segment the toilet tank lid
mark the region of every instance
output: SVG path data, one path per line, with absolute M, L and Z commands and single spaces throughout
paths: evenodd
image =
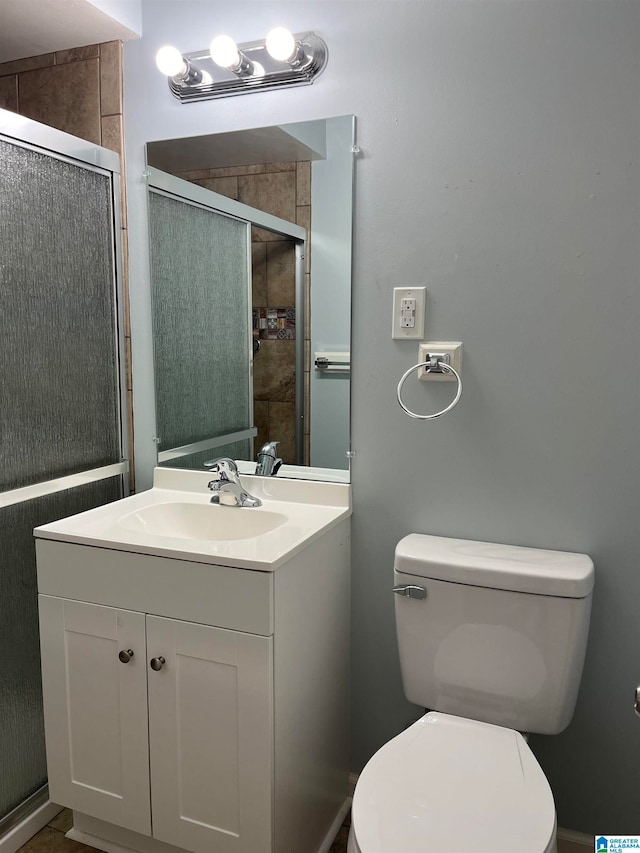
M 404 537 L 396 546 L 394 567 L 398 572 L 438 580 L 555 597 L 582 598 L 590 595 L 594 582 L 594 566 L 589 556 L 583 554 L 449 538 L 420 534 L 411 534 Z

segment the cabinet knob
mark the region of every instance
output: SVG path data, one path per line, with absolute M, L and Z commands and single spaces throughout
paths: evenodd
M 161 670 L 166 661 L 164 657 L 160 656 L 159 657 L 155 657 L 150 660 L 150 666 L 152 670 L 157 671 Z
M 121 650 L 118 655 L 120 662 L 127 664 L 134 656 L 134 651 L 130 649 L 126 650 Z

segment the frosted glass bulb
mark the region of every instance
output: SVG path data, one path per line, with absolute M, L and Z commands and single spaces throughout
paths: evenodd
M 186 63 L 178 49 L 169 45 L 165 45 L 159 49 L 156 55 L 156 64 L 161 73 L 169 77 L 173 77 L 185 73 L 187 69 Z
M 240 58 L 237 46 L 235 42 L 231 37 L 224 35 L 220 35 L 213 39 L 210 46 L 210 53 L 213 60 L 217 65 L 226 68 L 231 68 L 240 64 Z
M 266 39 L 266 48 L 268 52 L 274 59 L 285 62 L 291 59 L 295 55 L 296 47 L 295 39 L 290 31 L 283 27 L 276 27 L 269 32 Z

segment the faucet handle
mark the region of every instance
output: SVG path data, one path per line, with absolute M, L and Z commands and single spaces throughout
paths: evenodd
M 269 441 L 262 446 L 256 457 L 257 461 L 255 473 L 262 476 L 274 476 L 282 464 L 282 459 L 277 456 L 277 446 L 280 442 L 276 440 Z
M 220 475 L 221 479 L 237 479 L 238 473 L 238 469 L 234 460 L 228 457 L 221 457 L 221 458 L 204 462 L 204 466 L 211 469 L 213 473 L 216 473 Z
M 269 441 L 262 446 L 257 456 L 267 455 L 276 458 L 276 449 L 280 441 L 276 440 L 272 441 Z

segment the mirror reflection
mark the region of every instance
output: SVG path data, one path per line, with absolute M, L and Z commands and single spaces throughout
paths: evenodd
M 148 143 L 150 231 L 157 423 L 160 439 L 159 464 L 193 468 L 224 454 L 237 460 L 241 471 L 253 472 L 257 459 L 262 474 L 348 480 L 350 308 L 354 117 L 347 116 L 284 126 Z

